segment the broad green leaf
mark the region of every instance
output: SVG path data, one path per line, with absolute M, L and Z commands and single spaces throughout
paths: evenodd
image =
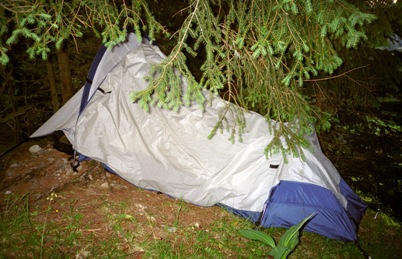
M 252 240 L 260 241 L 272 247 L 273 248 L 276 246 L 275 243 L 274 239 L 266 233 L 262 231 L 249 229 L 242 229 L 244 230 L 239 230 L 239 233 L 244 236 Z
M 270 250 L 268 254 L 272 256 L 276 259 L 283 259 L 287 258 L 287 257 L 293 250 L 293 249 L 285 247 L 280 246 L 276 246 L 276 247 L 271 250 Z
M 289 228 L 281 238 L 278 243 L 278 246 L 282 246 L 286 247 L 291 248 L 293 249 L 298 243 L 299 234 L 300 229 L 313 217 L 317 214 L 315 213 L 313 213 L 304 219 L 299 223 Z

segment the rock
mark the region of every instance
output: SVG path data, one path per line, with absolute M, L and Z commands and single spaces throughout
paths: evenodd
M 16 168 L 20 166 L 16 163 L 14 163 L 10 165 L 10 168 Z
M 91 254 L 90 252 L 85 250 L 81 250 L 75 257 L 76 258 L 88 258 Z
M 39 145 L 34 145 L 29 148 L 29 152 L 33 154 L 40 152 L 42 149 Z
M 105 189 L 109 188 L 109 186 L 107 182 L 103 183 L 100 185 L 100 187 Z

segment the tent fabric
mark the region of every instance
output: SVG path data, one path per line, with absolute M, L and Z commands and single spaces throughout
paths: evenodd
M 66 116 L 69 123 L 55 123 L 55 129 L 62 129 L 68 136 L 75 150 L 84 156 L 99 161 L 112 171 L 136 186 L 161 192 L 178 199 L 202 206 L 222 205 L 238 215 L 260 223 L 265 227 L 274 226 L 288 227 L 297 223 L 312 212 L 318 213 L 310 222 L 306 230 L 332 238 L 348 241 L 357 239 L 356 231 L 365 209 L 365 205 L 343 180 L 333 165 L 322 153 L 315 133 L 307 137 L 312 145 L 312 150 L 304 149 L 305 159 L 288 157 L 288 163 L 284 163 L 283 157 L 279 154 L 266 158 L 263 150 L 272 138 L 268 131 L 268 124 L 264 117 L 254 112 L 245 112 L 246 128 L 242 136 L 243 142 L 230 143 L 230 132 L 219 132 L 211 139 L 206 138 L 214 127 L 220 110 L 227 105 L 232 105 L 218 97 L 214 97 L 211 104 L 203 111 L 195 104 L 183 107 L 177 112 L 152 107 L 147 113 L 129 98 L 129 93 L 147 88 L 147 82 L 144 78 L 154 64 L 161 62 L 166 58 L 159 48 L 146 42 L 138 43 L 133 35 L 128 36 L 128 41 L 104 52 L 101 61 L 94 61 L 96 73 L 92 84 L 88 84 L 84 87 L 86 106 L 78 117 L 79 100 L 66 104 L 75 116 Z M 52 132 L 51 123 L 60 120 L 53 117 L 65 116 L 66 112 L 58 112 L 44 125 L 32 136 L 42 136 Z M 182 87 L 186 87 L 185 78 Z M 99 87 L 104 91 L 95 91 Z
M 262 219 L 261 226 L 290 227 L 296 223 L 293 222 L 299 222 L 304 218 L 313 213 L 317 213 L 313 220 L 306 225 L 305 230 L 313 232 L 316 229 L 326 233 L 326 236 L 337 239 L 341 239 L 356 240 L 356 235 L 354 227 L 355 223 L 351 221 L 347 212 L 337 199 L 328 189 L 308 183 L 304 183 L 289 181 L 281 181 L 278 185 L 273 188 L 272 193 L 267 203 L 266 211 L 268 211 L 267 216 Z M 343 225 L 343 228 L 338 227 Z
M 29 137 L 34 138 L 48 135 L 56 131 L 60 131 L 62 130 L 71 143 L 74 139 L 75 129 L 75 125 L 77 121 L 79 112 L 80 104 L 82 98 L 84 87 L 83 87 L 66 103 L 47 121 L 37 130 Z
M 104 66 L 99 66 L 99 64 L 102 60 L 106 51 L 106 47 L 102 45 L 98 50 L 93 62 L 92 63 L 87 77 L 86 82 L 83 88 L 84 89 L 82 94 L 81 95 L 79 114 L 81 114 L 84 109 L 88 103 L 90 98 L 93 94 L 93 92 L 91 95 L 91 87 L 93 83 L 94 78 L 96 74 L 97 70 L 98 67 L 102 67 Z M 99 78 L 101 73 L 99 73 L 97 77 L 98 78 Z M 96 82 L 95 85 L 97 85 Z
M 63 130 L 70 142 L 74 142 L 75 125 L 79 116 L 86 106 L 93 95 L 105 78 L 108 73 L 132 50 L 139 46 L 139 44 L 136 39 L 136 35 L 132 33 L 127 36 L 127 40 L 108 50 L 104 45 L 100 47 L 92 63 L 86 79 L 85 85 L 61 108 L 42 126 L 30 136 L 32 138 L 44 136 L 48 135 L 55 131 Z M 144 38 L 141 44 L 148 44 L 148 40 Z

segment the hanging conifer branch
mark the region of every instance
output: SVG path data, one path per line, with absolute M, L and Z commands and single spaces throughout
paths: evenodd
M 10 46 L 16 43 L 20 38 L 24 38 L 32 42 L 31 46 L 27 49 L 28 57 L 33 58 L 40 55 L 45 60 L 48 54 L 51 50 L 52 45 L 59 50 L 64 40 L 71 38 L 82 37 L 84 28 L 92 29 L 98 36 L 102 37 L 102 42 L 109 48 L 125 40 L 127 35 L 127 28 L 132 26 L 137 34 L 139 40 L 141 40 L 141 30 L 148 29 L 150 38 L 153 39 L 155 31 L 159 31 L 167 33 L 151 14 L 145 1 L 141 0 L 132 1 L 132 5 L 128 6 L 124 0 L 120 6 L 105 0 L 75 0 L 69 1 L 59 0 L 48 3 L 44 1 L 19 1 L 5 0 L 0 3 L 0 11 L 4 14 L 0 17 L 5 18 L 4 11 L 6 10 L 11 13 L 11 18 L 3 23 L 8 27 L 13 28 L 11 35 L 7 38 L 4 44 L 0 39 L 0 61 L 3 65 L 6 64 L 8 59 L 6 46 Z M 7 29 L 1 29 L 0 36 L 6 33 Z
M 363 13 L 345 1 L 330 1 L 326 2 L 305 0 L 293 1 L 267 1 L 263 0 L 243 1 L 230 0 L 217 2 L 203 0 L 191 1 L 188 17 L 179 31 L 178 43 L 166 61 L 154 68 L 150 78 L 150 88 L 135 95 L 135 99 L 142 103 L 151 104 L 154 97 L 160 104 L 165 95 L 156 94 L 160 88 L 162 92 L 176 89 L 165 78 L 184 75 L 189 87 L 179 94 L 187 100 L 186 104 L 196 101 L 203 105 L 202 89 L 205 88 L 215 95 L 223 91 L 228 100 L 236 105 L 227 105 L 221 112 L 217 120 L 217 124 L 210 137 L 220 128 L 231 128 L 233 133 L 244 131 L 244 123 L 238 115 L 250 109 L 264 115 L 269 123 L 270 131 L 275 137 L 271 143 L 267 143 L 266 154 L 270 155 L 273 151 L 297 156 L 302 155 L 302 147 L 309 147 L 304 137 L 315 129 L 320 130 L 330 128 L 330 115 L 313 106 L 301 91 L 305 80 L 310 80 L 321 71 L 332 74 L 342 63 L 330 40 L 339 40 L 347 48 L 356 46 L 366 36 L 362 26 L 375 20 L 375 16 Z M 198 83 L 188 71 L 182 52 L 193 54 L 200 47 L 205 48 L 205 59 L 201 67 L 202 77 Z M 166 107 L 171 108 L 182 104 L 180 96 L 176 95 L 175 101 Z M 189 36 L 196 41 L 192 47 L 186 43 Z M 224 12 L 214 13 L 212 6 L 217 6 Z M 166 74 L 169 66 L 174 67 L 179 73 L 174 74 L 175 69 Z
M 299 0 L 247 0 L 243 1 L 229 0 L 190 0 L 187 17 L 177 32 L 177 43 L 166 59 L 152 68 L 148 78 L 149 88 L 131 95 L 146 111 L 152 106 L 176 110 L 182 105 L 197 103 L 202 110 L 208 103 L 206 98 L 221 95 L 228 101 L 218 117 L 216 127 L 210 136 L 223 129 L 230 130 L 232 134 L 231 141 L 236 136 L 240 139 L 245 126 L 243 114 L 249 110 L 257 112 L 264 116 L 268 122 L 270 131 L 275 136 L 273 141 L 267 144 L 266 155 L 279 151 L 285 154 L 302 155 L 302 147 L 309 147 L 303 136 L 315 130 L 329 129 L 331 116 L 312 104 L 305 92 L 305 82 L 312 80 L 318 75 L 333 74 L 343 62 L 334 46 L 339 43 L 343 48 L 354 48 L 366 38 L 365 26 L 375 19 L 374 15 L 363 12 L 345 0 L 323 1 Z M 3 26 L 0 30 L 0 40 L 0 62 L 7 63 L 7 50 L 21 38 L 27 39 L 31 44 L 27 51 L 30 57 L 41 56 L 46 59 L 52 45 L 59 48 L 68 37 L 81 37 L 85 28 L 90 28 L 100 37 L 106 46 L 111 47 L 125 39 L 128 27 L 133 27 L 140 41 L 142 31 L 148 31 L 152 40 L 156 31 L 167 33 L 165 29 L 155 20 L 145 0 L 120 1 L 92 0 L 52 1 L 51 5 L 41 1 L 19 1 L 5 0 L 0 3 L 1 22 L 13 29 L 11 34 Z M 201 49 L 205 52 L 200 69 L 202 74 L 198 82 L 186 65 L 186 54 L 196 56 Z M 187 87 L 183 89 L 184 82 Z

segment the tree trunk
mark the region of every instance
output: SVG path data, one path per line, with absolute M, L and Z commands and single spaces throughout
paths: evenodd
M 71 69 L 68 52 L 66 46 L 64 45 L 57 53 L 60 72 L 60 77 L 62 88 L 62 99 L 63 103 L 66 103 L 73 95 L 73 87 L 71 73 Z
M 59 101 L 58 99 L 58 95 L 57 91 L 55 78 L 54 73 L 53 66 L 49 59 L 48 58 L 46 63 L 48 78 L 51 95 L 53 110 L 55 113 L 60 107 Z

